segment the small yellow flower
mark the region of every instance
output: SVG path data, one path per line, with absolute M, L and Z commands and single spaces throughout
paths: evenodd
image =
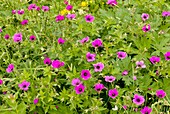
M 94 2 L 92 1 L 94 0 L 90 0 L 90 3 Z
M 81 2 L 81 6 L 84 7 L 88 6 L 87 5 L 87 2 L 83 1 L 85 2 Z
M 65 14 L 69 13 L 69 11 L 65 9 L 61 10 L 60 13 L 61 15 L 65 15 Z

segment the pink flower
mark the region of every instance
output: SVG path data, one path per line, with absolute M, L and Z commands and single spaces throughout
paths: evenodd
M 20 84 L 18 84 L 18 87 L 22 90 L 27 91 L 30 85 L 30 82 L 24 81 Z
M 94 85 L 94 89 L 98 92 L 102 91 L 105 87 L 103 84 L 99 83 L 98 83 Z
M 12 10 L 12 14 L 16 14 L 16 10 Z
M 38 6 L 36 6 L 36 10 L 39 11 L 42 9 Z
M 104 77 L 106 82 L 110 82 L 110 83 L 114 81 L 115 81 L 116 78 L 113 76 L 106 76 Z
M 7 40 L 10 38 L 9 34 L 7 34 L 3 37 Z
M 36 36 L 32 35 L 30 37 L 30 41 L 34 41 L 36 38 Z
M 146 64 L 145 66 L 144 61 L 140 60 L 142 61 L 136 61 L 136 68 L 146 68 Z
M 149 23 L 148 25 L 144 25 L 142 29 L 145 33 L 146 32 L 150 31 L 151 27 Z
M 152 110 L 152 109 L 146 106 L 142 109 L 141 109 L 140 113 L 141 111 L 141 114 L 151 114 Z
M 24 14 L 24 10 L 18 10 L 18 12 L 16 12 L 20 15 L 23 15 Z
M 82 84 L 82 83 L 79 78 L 75 78 L 72 80 L 72 84 L 73 86 L 77 86 L 81 84 Z
M 109 5 L 114 6 L 118 4 L 116 0 L 108 0 L 107 3 Z
M 13 64 L 9 64 L 7 69 L 6 70 L 7 73 L 9 73 L 13 71 L 14 69 L 14 65 Z
M 61 38 L 58 38 L 58 44 L 64 44 L 65 42 L 65 40 Z
M 81 40 L 80 39 L 80 43 L 84 44 L 85 43 L 89 41 L 89 37 L 88 36 L 86 37 Z
M 90 62 L 95 61 L 96 54 L 92 54 L 89 52 L 87 52 L 86 57 L 87 61 Z
M 162 90 L 157 90 L 156 92 L 156 96 L 160 98 L 164 98 L 166 96 L 166 92 L 165 91 L 161 89 Z
M 28 10 L 35 10 L 37 6 L 35 5 L 37 4 L 31 4 L 28 6 Z
M 93 18 L 95 17 L 89 14 L 88 13 L 85 17 L 86 22 L 90 23 L 94 21 L 95 18 Z
M 59 68 L 63 66 L 64 66 L 64 62 L 62 62 L 58 60 L 56 60 L 52 61 L 52 64 L 51 64 L 53 68 Z
M 51 63 L 51 59 L 47 57 L 47 58 L 44 59 L 44 64 L 50 65 Z
M 128 75 L 128 71 L 126 70 L 125 69 L 122 73 L 122 76 L 124 76 Z
M 79 84 L 81 85 L 75 86 L 74 90 L 75 88 L 76 94 L 80 94 L 84 93 L 85 87 L 83 84 Z
M 141 16 L 142 20 L 145 21 L 149 19 L 149 14 L 145 13 L 144 12 Z
M 56 16 L 56 22 L 57 22 L 61 21 L 65 19 L 65 17 L 61 15 L 57 15 L 59 16 Z
M 66 9 L 70 11 L 71 9 L 72 11 L 73 7 L 72 5 L 68 5 L 67 4 Z
M 170 12 L 168 11 L 163 11 L 162 14 L 163 18 L 164 17 L 170 16 Z
M 77 14 L 68 14 L 66 17 L 71 20 L 74 19 L 75 19 L 76 15 Z
M 28 24 L 28 20 L 24 20 L 20 23 L 23 25 L 24 25 Z
M 39 100 L 38 98 L 35 98 L 33 102 L 35 103 L 33 104 L 37 104 Z
M 170 50 L 168 53 L 167 51 L 164 55 L 166 60 L 169 61 L 170 59 Z
M 22 34 L 21 33 L 18 33 L 14 34 L 13 38 L 14 42 L 21 42 L 22 40 Z
M 135 94 L 133 99 L 133 103 L 137 104 L 135 105 L 140 105 L 144 103 L 145 101 L 144 97 L 140 95 L 136 94 Z
M 42 10 L 45 12 L 49 11 L 49 7 L 47 6 L 42 6 Z
M 126 110 L 127 110 L 127 106 L 125 105 L 123 105 L 123 109 Z
M 3 80 L 0 79 L 0 85 L 4 84 L 3 83 Z
M 82 70 L 81 73 L 81 78 L 85 80 L 88 80 L 91 76 L 91 74 L 89 70 Z
M 137 77 L 135 76 L 133 76 L 133 80 L 137 80 Z
M 117 52 L 117 57 L 120 59 L 125 59 L 127 57 L 127 53 L 122 51 L 118 51 L 120 52 Z
M 102 45 L 102 40 L 98 38 L 99 39 L 95 39 L 92 43 L 92 46 L 95 47 L 95 48 L 103 46 Z
M 100 62 L 92 65 L 94 66 L 94 71 L 97 72 L 101 72 L 104 68 L 104 64 Z
M 118 96 L 118 90 L 116 88 L 114 89 L 109 90 L 108 94 L 109 96 L 110 97 L 114 99 L 115 98 Z
M 154 56 L 153 56 L 149 59 L 152 64 L 156 64 L 156 63 L 160 62 L 160 57 Z

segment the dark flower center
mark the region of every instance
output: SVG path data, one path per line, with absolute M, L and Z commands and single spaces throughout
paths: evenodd
M 147 18 L 145 15 L 143 18 Z
M 75 85 L 79 85 L 79 82 L 76 82 Z
M 91 21 L 91 18 L 89 17 L 86 19 L 89 21 Z
M 159 98 L 162 98 L 164 96 L 161 94 L 157 96 L 161 97 Z
M 99 91 L 102 89 L 98 88 L 95 90 Z
M 114 93 L 112 93 L 113 98 L 116 94 Z
M 87 76 L 87 73 L 85 71 L 84 76 Z
M 100 45 L 96 44 L 94 45 L 97 47 Z
M 149 112 L 145 112 L 144 114 L 149 114 Z
M 112 81 L 111 77 L 109 80 L 110 81 Z
M 168 59 L 170 59 L 170 56 L 167 56 Z
M 138 98 L 135 100 L 138 102 L 142 101 Z
M 119 57 L 123 57 L 122 53 L 121 55 L 120 53 Z
M 49 64 L 49 61 L 44 62 L 47 64 Z
M 88 59 L 92 59 L 91 55 L 90 57 L 89 55 Z
M 28 85 L 23 85 L 23 88 L 26 88 L 27 86 Z
M 147 31 L 150 29 L 146 28 L 144 29 Z
M 82 88 L 79 88 L 78 91 L 81 92 L 82 90 Z
M 100 69 L 100 66 L 96 66 L 97 69 Z

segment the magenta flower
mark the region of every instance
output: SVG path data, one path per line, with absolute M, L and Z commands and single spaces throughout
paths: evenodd
M 96 54 L 92 54 L 89 52 L 87 52 L 86 57 L 87 61 L 90 62 L 95 61 Z
M 111 82 L 115 81 L 116 78 L 113 76 L 106 76 L 104 77 L 106 82 L 108 82 L 113 83 Z
M 12 10 L 12 14 L 16 14 L 16 10 Z
M 94 66 L 94 71 L 97 72 L 101 72 L 104 68 L 104 64 L 100 62 L 92 65 Z
M 14 42 L 21 42 L 22 40 L 22 34 L 21 33 L 18 33 L 14 34 L 13 38 Z
M 85 43 L 89 41 L 89 37 L 88 36 L 86 37 L 81 40 L 80 39 L 80 43 L 84 44 Z
M 109 90 L 108 94 L 109 96 L 110 97 L 114 99 L 115 98 L 118 96 L 118 91 L 115 87 L 114 89 Z
M 149 59 L 152 64 L 156 64 L 156 63 L 160 62 L 160 57 L 154 56 L 153 56 Z
M 18 10 L 18 12 L 16 12 L 20 15 L 23 15 L 24 14 L 24 10 Z
M 63 66 L 64 66 L 64 62 L 62 62 L 58 60 L 53 60 L 52 63 L 52 67 L 55 68 L 59 68 Z
M 95 47 L 95 48 L 103 46 L 102 45 L 102 40 L 98 38 L 99 39 L 95 39 L 92 43 L 92 46 Z
M 34 104 L 37 104 L 39 100 L 40 99 L 36 98 L 33 100 Z
M 50 65 L 51 63 L 51 59 L 47 57 L 47 58 L 44 59 L 44 64 Z
M 81 78 L 85 79 L 83 80 L 88 80 L 91 76 L 90 71 L 88 70 L 82 70 L 81 73 Z
M 28 20 L 24 20 L 20 23 L 23 25 L 24 25 L 28 24 Z
M 61 38 L 58 38 L 58 44 L 64 44 L 65 42 L 65 40 Z
M 3 83 L 3 80 L 0 79 L 0 85 L 4 84 Z
M 98 92 L 102 91 L 105 87 L 103 84 L 99 83 L 98 83 L 94 85 L 94 89 Z
M 67 4 L 66 9 L 70 11 L 71 9 L 72 11 L 73 7 L 72 5 L 68 5 Z
M 49 7 L 47 6 L 42 6 L 42 10 L 45 12 L 49 11 Z
M 76 14 L 68 14 L 66 17 L 71 20 L 76 18 Z
M 136 61 L 136 68 L 146 68 L 146 64 L 145 66 L 144 61 L 140 60 L 142 61 Z
M 7 73 L 9 73 L 13 71 L 14 69 L 14 65 L 13 64 L 9 64 L 7 69 L 6 70 Z
M 42 9 L 38 6 L 36 6 L 36 11 L 40 11 Z
M 94 21 L 95 18 L 93 18 L 95 17 L 89 14 L 88 13 L 85 17 L 86 22 L 90 23 Z
M 28 6 L 28 10 L 35 10 L 37 6 L 35 5 L 37 4 L 31 4 Z
M 7 40 L 10 38 L 9 34 L 7 34 L 3 37 Z
M 169 61 L 170 59 L 170 52 L 166 52 L 164 55 L 166 60 Z
M 57 15 L 59 16 L 56 16 L 56 22 L 57 22 L 61 21 L 65 19 L 65 17 L 61 15 Z
M 124 76 L 128 75 L 128 71 L 126 70 L 125 69 L 122 73 L 122 76 Z
M 137 80 L 137 77 L 135 76 L 133 76 L 133 80 Z
M 162 90 L 157 90 L 156 92 L 156 96 L 160 98 L 164 98 L 166 96 L 166 92 L 165 91 L 161 89 Z
M 68 1 L 66 0 L 64 0 L 64 4 L 67 5 L 68 5 Z
M 124 105 L 122 106 L 124 110 L 127 110 L 127 105 Z
M 0 32 L 1 34 L 2 30 L 0 27 Z
M 120 52 L 117 52 L 117 57 L 120 59 L 125 59 L 127 57 L 127 53 L 122 51 L 118 51 Z
M 32 35 L 30 37 L 30 41 L 34 41 L 36 38 L 36 36 Z
M 107 3 L 109 5 L 114 6 L 118 4 L 116 0 L 108 0 Z
M 145 33 L 146 32 L 150 31 L 151 27 L 149 23 L 148 25 L 144 25 L 142 29 Z
M 146 106 L 142 109 L 141 109 L 140 113 L 141 111 L 141 114 L 151 114 L 152 110 L 152 109 Z
M 133 99 L 133 103 L 137 104 L 135 105 L 140 105 L 144 103 L 145 101 L 144 97 L 140 95 L 136 94 L 135 94 Z
M 79 84 L 81 85 L 75 86 L 75 88 L 76 94 L 80 94 L 84 93 L 85 87 L 83 84 Z
M 73 86 L 77 86 L 81 84 L 82 83 L 79 78 L 75 78 L 72 80 L 72 84 Z
M 145 21 L 149 19 L 149 14 L 145 13 L 144 12 L 141 16 L 142 20 Z
M 18 87 L 22 90 L 27 91 L 30 85 L 30 82 L 24 81 L 20 84 L 18 84 Z
M 170 16 L 170 12 L 168 11 L 163 11 L 162 14 L 163 17 Z

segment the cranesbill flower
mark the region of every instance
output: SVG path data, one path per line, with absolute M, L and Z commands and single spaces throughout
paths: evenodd
M 35 10 L 36 8 L 36 4 L 31 4 L 28 6 L 28 10 Z
M 108 94 L 109 96 L 110 97 L 114 99 L 115 98 L 118 96 L 118 91 L 115 87 L 114 89 L 109 90 Z
M 66 0 L 64 0 L 64 4 L 67 5 L 68 3 L 68 1 Z
M 57 22 L 61 21 L 65 19 L 65 17 L 61 15 L 57 15 L 59 16 L 56 16 L 56 22 Z
M 145 13 L 144 12 L 141 16 L 142 20 L 145 21 L 149 19 L 149 14 Z
M 81 84 L 82 83 L 79 78 L 75 78 L 72 80 L 72 84 L 73 86 L 77 86 Z
M 18 10 L 18 12 L 16 12 L 20 15 L 23 15 L 24 14 L 24 10 Z
M 3 37 L 7 40 L 10 38 L 9 34 L 7 34 Z
M 12 14 L 16 14 L 16 10 L 12 10 Z
M 156 63 L 160 62 L 160 57 L 154 56 L 153 56 L 149 59 L 152 64 L 156 64 Z
M 66 17 L 71 20 L 74 19 L 75 19 L 76 15 L 77 14 L 68 14 Z
M 95 17 L 89 14 L 88 13 L 85 17 L 86 22 L 90 23 L 94 21 Z
M 85 80 L 88 80 L 91 76 L 90 71 L 88 70 L 82 70 L 81 73 L 81 78 Z
M 30 41 L 34 41 L 36 38 L 36 36 L 32 35 L 30 37 Z
M 151 27 L 150 24 L 146 24 L 148 25 L 144 25 L 142 29 L 145 33 L 146 32 L 150 31 Z
M 156 92 L 156 96 L 160 98 L 164 98 L 166 96 L 166 92 L 165 91 L 161 89 L 162 90 L 157 90 Z
M 127 53 L 122 51 L 118 51 L 120 52 L 117 52 L 117 57 L 120 59 L 125 59 L 127 57 Z
M 6 70 L 7 73 L 9 73 L 13 71 L 14 69 L 14 65 L 13 64 L 9 64 L 7 69 Z
M 1 34 L 2 30 L 0 27 L 0 32 Z
M 87 52 L 86 57 L 87 61 L 90 62 L 95 61 L 96 54 L 92 54 L 89 52 Z
M 144 103 L 145 101 L 144 97 L 140 95 L 136 94 L 135 94 L 133 99 L 133 103 L 137 104 L 135 105 L 140 105 Z
M 145 66 L 144 61 L 140 60 L 142 61 L 136 61 L 136 68 L 146 68 L 146 64 Z
M 95 48 L 103 46 L 102 45 L 102 40 L 98 38 L 99 39 L 95 39 L 92 43 L 92 46 L 95 47 Z
M 0 85 L 4 84 L 3 83 L 3 80 L 0 79 Z
M 63 66 L 64 66 L 64 62 L 62 62 L 58 60 L 53 60 L 51 65 L 52 65 L 53 68 L 59 68 Z
M 114 81 L 115 81 L 116 78 L 113 76 L 106 76 L 104 77 L 106 82 L 110 82 L 110 83 Z
M 22 34 L 21 33 L 18 33 L 14 34 L 13 38 L 14 42 L 21 42 L 22 40 Z
M 122 106 L 124 110 L 127 110 L 127 105 L 124 105 Z
M 36 6 L 36 11 L 40 11 L 42 9 L 38 6 Z
M 94 71 L 97 72 L 101 72 L 104 68 L 104 64 L 100 62 L 92 65 L 94 66 Z
M 45 12 L 49 11 L 49 7 L 47 6 L 42 6 L 42 10 Z
M 128 75 L 128 71 L 126 70 L 125 69 L 122 73 L 122 76 L 124 76 Z
M 65 40 L 61 38 L 58 38 L 58 43 L 60 44 L 64 44 L 65 42 Z
M 22 90 L 27 91 L 30 85 L 30 82 L 24 81 L 20 84 L 18 84 L 18 87 Z
M 88 36 L 86 37 L 81 40 L 80 39 L 80 43 L 84 44 L 85 43 L 89 41 L 89 37 Z
M 67 4 L 66 9 L 70 11 L 71 9 L 72 11 L 73 7 L 72 5 L 68 5 Z
M 162 14 L 163 17 L 170 16 L 170 12 L 168 11 L 163 11 Z
M 118 4 L 116 0 L 108 0 L 107 3 L 108 4 L 112 6 L 114 6 Z
M 81 85 L 75 86 L 74 90 L 75 88 L 76 94 L 80 94 L 84 93 L 85 87 L 83 84 L 79 84 Z
M 40 99 L 36 98 L 33 100 L 34 104 L 37 104 L 39 100 Z
M 150 114 L 152 111 L 152 109 L 146 106 L 142 109 L 141 109 L 140 113 L 141 111 L 141 114 Z
M 50 65 L 51 63 L 51 59 L 47 57 L 47 58 L 44 59 L 44 64 Z
M 137 77 L 135 76 L 133 76 L 133 80 L 137 80 Z
M 20 23 L 23 25 L 24 25 L 28 24 L 28 20 L 24 20 Z
M 164 55 L 166 60 L 169 61 L 170 59 L 170 52 L 166 52 Z
M 102 91 L 105 87 L 103 84 L 99 83 L 98 83 L 94 85 L 94 89 L 98 92 Z

